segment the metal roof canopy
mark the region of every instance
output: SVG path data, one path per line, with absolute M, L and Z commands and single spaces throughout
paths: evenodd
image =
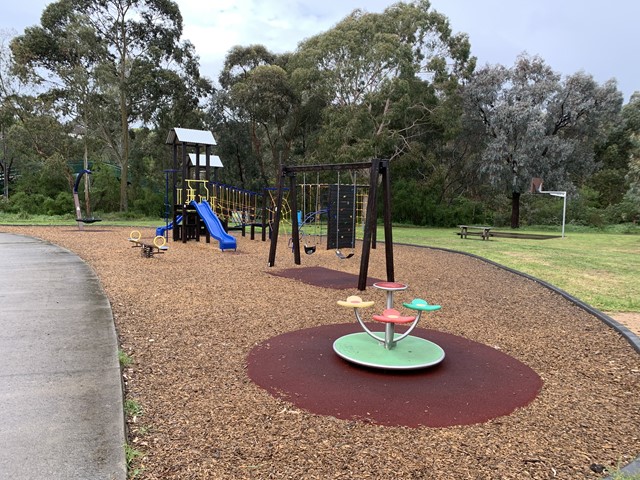
M 197 162 L 195 153 L 188 153 L 191 165 L 195 166 L 196 164 L 201 167 L 206 167 L 207 161 L 206 155 L 200 154 Z M 223 165 L 219 156 L 215 155 L 209 155 L 210 162 L 210 166 L 216 168 L 223 168 Z
M 169 131 L 169 133 L 165 144 L 174 144 L 178 143 L 184 145 L 194 145 L 213 146 L 217 145 L 212 133 L 209 131 L 181 128 L 174 128 Z

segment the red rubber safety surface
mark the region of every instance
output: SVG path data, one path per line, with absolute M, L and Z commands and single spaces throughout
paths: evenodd
M 457 336 L 433 330 L 416 328 L 412 335 L 427 339 L 441 346 L 445 352 L 445 359 L 438 366 L 412 371 L 387 371 L 363 367 L 347 362 L 336 355 L 331 347 L 335 339 L 349 333 L 361 331 L 356 323 L 321 326 L 287 333 L 272 338 L 254 347 L 248 356 L 248 375 L 258 385 L 274 396 L 285 399 L 300 408 L 316 414 L 333 416 L 340 419 L 359 420 L 387 426 L 427 427 L 443 427 L 481 423 L 500 416 L 508 415 L 516 409 L 528 405 L 537 395 L 542 387 L 542 380 L 532 369 L 514 358 L 491 347 Z M 373 324 L 367 325 L 375 331 L 380 329 Z
M 358 275 L 342 272 L 321 267 L 306 267 L 302 268 L 292 268 L 279 271 L 268 271 L 271 275 L 295 279 L 307 284 L 328 288 L 339 289 L 344 289 L 357 288 L 358 284 Z M 370 286 L 377 282 L 383 282 L 380 279 L 368 277 L 365 285 Z

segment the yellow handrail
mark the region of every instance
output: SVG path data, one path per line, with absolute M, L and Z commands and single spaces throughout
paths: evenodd
M 200 196 L 202 200 L 203 199 L 211 203 L 213 198 L 207 185 L 207 180 L 197 180 L 190 179 L 186 180 L 187 185 L 186 194 L 186 203 L 190 203 L 191 201 L 195 200 L 197 193 L 200 189 L 198 187 L 200 183 L 204 190 L 205 194 Z M 178 204 L 182 203 L 183 189 L 177 189 L 177 202 Z

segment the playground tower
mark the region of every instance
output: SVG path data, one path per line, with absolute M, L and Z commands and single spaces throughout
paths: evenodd
M 217 144 L 212 133 L 208 131 L 180 128 L 172 128 L 169 133 L 165 144 L 172 145 L 172 168 L 165 170 L 167 182 L 166 205 L 167 229 L 173 229 L 173 240 L 185 242 L 192 239 L 199 240 L 202 233 L 209 244 L 211 232 L 204 217 L 198 211 L 198 206 L 203 204 L 213 205 L 215 200 L 214 194 L 211 190 L 211 182 L 215 180 L 217 169 L 222 167 L 222 163 L 219 157 L 211 153 L 211 148 Z M 169 208 L 171 212 L 171 223 L 169 223 Z

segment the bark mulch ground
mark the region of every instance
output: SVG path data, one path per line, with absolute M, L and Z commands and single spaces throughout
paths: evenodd
M 170 243 L 168 253 L 145 259 L 127 240 L 130 228 L 84 228 L 4 227 L 0 230 L 40 237 L 76 252 L 95 269 L 110 300 L 122 348 L 135 363 L 123 373 L 128 397 L 141 405 L 143 413 L 129 422 L 132 446 L 145 453 L 136 463 L 143 479 L 334 478 L 576 479 L 602 477 L 591 468 L 594 464 L 612 468 L 629 462 L 640 454 L 640 356 L 620 335 L 585 311 L 533 281 L 469 257 L 448 252 L 405 246 L 395 248 L 396 279 L 410 286 L 398 300 L 420 297 L 443 308 L 428 315 L 422 327 L 435 333 L 476 342 L 516 360 L 541 377 L 542 388 L 531 403 L 485 422 L 445 427 L 386 426 L 374 422 L 314 413 L 254 383 L 248 373 L 251 351 L 280 336 L 315 328 L 347 328 L 352 319 L 335 301 L 357 293 L 384 305 L 384 292 L 328 289 L 270 274 L 288 268 L 320 267 L 357 275 L 360 259 L 341 260 L 326 250 L 302 258 L 303 266 L 296 267 L 288 249 L 279 249 L 275 267 L 267 268 L 268 243 L 238 237 L 238 252 L 220 252 L 215 243 Z M 384 247 L 372 251 L 369 276 L 385 279 Z M 354 387 L 343 379 L 324 379 L 327 393 Z M 470 410 L 482 401 L 469 397 Z M 337 361 L 332 351 L 326 351 L 328 361 Z M 152 228 L 142 234 L 152 239 Z M 440 392 L 454 387 L 439 385 Z

